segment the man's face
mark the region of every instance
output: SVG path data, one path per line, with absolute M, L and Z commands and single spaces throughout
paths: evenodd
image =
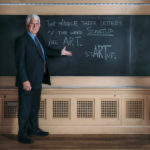
M 38 32 L 40 28 L 40 25 L 39 20 L 36 20 L 32 18 L 30 21 L 30 23 L 26 25 L 27 30 L 35 36 L 36 36 L 36 35 Z

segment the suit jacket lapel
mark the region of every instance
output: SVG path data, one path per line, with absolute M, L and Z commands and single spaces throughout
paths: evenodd
M 42 60 L 43 60 L 43 59 L 36 44 L 29 34 L 27 33 L 26 32 L 27 36 L 27 37 L 30 43 L 34 48 L 35 50 L 36 48 L 36 50 L 40 56 Z

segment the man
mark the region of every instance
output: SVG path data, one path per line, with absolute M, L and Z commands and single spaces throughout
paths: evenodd
M 31 15 L 27 16 L 26 21 L 26 28 L 27 30 L 23 35 L 16 39 L 15 44 L 15 55 L 17 72 L 16 79 L 16 86 L 18 86 L 19 106 L 18 118 L 19 126 L 18 137 L 18 141 L 24 143 L 29 144 L 33 142 L 29 137 L 30 136 L 45 136 L 50 134 L 47 132 L 42 131 L 39 127 L 38 122 L 38 114 L 40 106 L 40 101 L 42 82 L 49 84 L 50 84 L 48 69 L 47 70 L 46 50 L 48 49 L 47 54 L 51 56 L 57 56 L 66 55 L 70 56 L 73 54 L 65 49 L 67 48 L 65 46 L 61 51 L 57 50 L 50 50 L 52 49 L 46 47 L 43 40 L 36 36 L 40 28 L 40 19 L 38 15 L 34 15 Z

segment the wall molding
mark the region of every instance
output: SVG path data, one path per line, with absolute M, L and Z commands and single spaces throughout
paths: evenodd
M 34 1 L 36 0 L 0 0 L 0 3 L 150 3 L 150 1 L 148 0 L 91 0 L 93 1 L 89 0 L 41 0 L 43 1 L 39 0 Z
M 143 88 L 146 90 L 146 89 L 150 89 L 150 76 L 52 76 L 50 77 L 52 85 L 51 86 L 44 84 L 43 83 L 44 88 L 75 88 L 87 88 L 85 89 L 93 88 L 95 91 L 95 88 L 109 88 L 107 89 L 113 88 L 117 88 L 121 89 L 125 88 L 127 89 L 134 88 L 138 89 Z M 0 89 L 3 88 L 15 88 L 15 76 L 0 76 Z
M 122 6 L 126 5 L 124 6 L 128 5 L 141 6 L 150 6 L 150 3 L 0 3 L 0 6 L 10 6 L 8 5 L 13 6 L 30 6 L 28 5 L 35 6 L 94 6 L 92 5 L 97 6 L 108 6 L 106 5 L 110 6 L 111 5 L 116 6 L 120 5 L 119 6 L 121 5 Z

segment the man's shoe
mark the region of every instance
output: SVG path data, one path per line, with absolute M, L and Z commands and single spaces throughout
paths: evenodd
M 32 144 L 34 142 L 32 140 L 27 137 L 18 137 L 18 141 L 25 144 Z
M 42 131 L 39 127 L 38 129 L 33 132 L 29 132 L 29 134 L 27 135 L 32 136 L 45 136 L 49 135 L 49 132 Z

